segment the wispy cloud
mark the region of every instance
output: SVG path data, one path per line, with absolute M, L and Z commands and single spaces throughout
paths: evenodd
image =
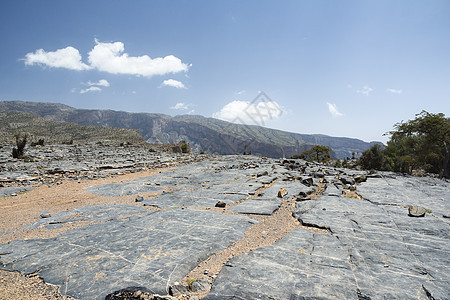
M 109 87 L 110 85 L 110 83 L 105 79 L 101 79 L 97 82 L 95 82 L 89 81 L 82 84 L 89 86 L 89 88 L 83 89 L 80 90 L 81 95 L 82 94 L 90 92 L 101 92 L 102 90 L 103 89 L 99 87 Z
M 164 86 L 174 87 L 178 89 L 186 89 L 185 85 L 181 82 L 173 79 L 167 79 L 169 80 L 164 80 L 161 85 L 161 87 Z
M 246 90 L 241 90 L 237 92 L 236 91 L 236 95 L 241 95 L 246 93 Z
M 370 94 L 373 90 L 373 89 L 366 85 L 361 88 L 363 89 L 357 90 L 357 93 L 363 94 L 363 95 L 367 96 L 371 95 Z
M 402 94 L 402 90 L 401 89 L 397 89 L 389 88 L 385 91 L 396 94 Z
M 107 80 L 103 79 L 101 79 L 97 82 L 93 82 L 89 81 L 86 83 L 88 86 L 100 86 L 109 87 L 110 85 L 110 84 Z
M 123 42 L 106 43 L 100 42 L 95 38 L 96 44 L 88 54 L 88 64 L 83 63 L 81 53 L 75 48 L 70 46 L 65 48 L 47 52 L 41 49 L 26 54 L 24 60 L 26 65 L 36 65 L 45 66 L 53 68 L 61 68 L 80 71 L 94 69 L 113 74 L 124 74 L 149 77 L 157 75 L 163 75 L 181 72 L 187 72 L 190 66 L 184 63 L 178 58 L 172 55 L 161 57 L 152 58 L 148 55 L 136 56 L 130 56 L 124 52 L 125 48 Z
M 175 106 L 170 107 L 170 109 L 175 110 L 187 110 L 193 107 L 194 105 L 189 103 L 189 104 L 183 102 L 179 102 L 174 105 Z
M 98 92 L 102 91 L 102 89 L 98 87 L 94 86 L 93 86 L 89 87 L 90 88 L 80 90 L 81 95 L 82 94 L 90 92 Z
M 336 104 L 331 103 L 327 102 L 328 109 L 332 116 L 335 117 L 342 117 L 343 115 L 342 113 L 338 111 Z

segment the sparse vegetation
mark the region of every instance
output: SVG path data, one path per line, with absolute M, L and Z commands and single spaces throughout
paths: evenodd
M 298 159 L 298 158 L 306 160 L 311 162 L 314 161 L 321 163 L 329 162 L 327 161 L 331 160 L 330 152 L 331 154 L 331 148 L 326 146 L 318 145 L 317 145 L 299 155 L 295 155 L 290 158 L 294 159 Z
M 56 144 L 68 144 L 103 141 L 107 140 L 113 143 L 119 144 L 120 142 L 127 141 L 126 143 L 143 144 L 146 142 L 137 130 L 120 128 L 95 126 L 84 126 L 73 123 L 65 122 L 55 122 L 24 112 L 0 112 L 0 142 L 5 143 L 15 143 L 15 133 L 20 132 L 26 132 L 28 136 L 27 142 L 31 145 Z
M 27 142 L 28 136 L 29 135 L 25 134 L 17 133 L 15 136 L 17 148 L 13 148 L 12 153 L 13 158 L 21 159 L 24 157 L 25 147 Z
M 183 153 L 187 153 L 188 151 L 188 145 L 185 143 L 181 145 L 182 154 Z
M 391 138 L 384 149 L 378 145 L 373 146 L 369 149 L 363 152 L 359 162 L 362 168 L 367 169 L 383 170 L 399 172 L 411 174 L 413 171 L 422 170 L 426 172 L 439 174 L 440 177 L 448 177 L 450 151 L 449 147 L 450 143 L 450 119 L 442 113 L 434 114 L 423 111 L 417 115 L 415 119 L 407 122 L 401 122 L 394 125 L 394 130 L 390 131 Z

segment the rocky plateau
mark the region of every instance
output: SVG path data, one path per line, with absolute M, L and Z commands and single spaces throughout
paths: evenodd
M 137 146 L 111 147 L 96 145 L 55 145 L 33 147 L 27 150 L 28 162 L 11 158 L 11 146 L 4 145 L 0 150 L 0 207 L 3 212 L 20 220 L 18 225 L 4 224 L 0 230 L 0 270 L 28 275 L 37 275 L 47 283 L 59 287 L 59 294 L 80 299 L 449 299 L 450 271 L 449 214 L 450 186 L 447 180 L 382 172 L 375 173 L 330 167 L 301 160 L 277 159 L 247 155 L 219 156 L 156 152 Z M 68 191 L 72 184 L 76 186 L 70 194 L 61 194 L 57 200 L 79 201 L 63 209 L 44 204 L 29 215 L 19 209 L 48 196 L 52 190 Z M 90 199 L 89 206 L 80 199 Z

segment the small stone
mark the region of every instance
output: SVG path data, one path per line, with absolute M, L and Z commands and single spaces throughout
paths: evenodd
M 268 176 L 268 172 L 267 171 L 263 171 L 265 172 L 259 173 L 258 172 L 257 177 Z
M 409 211 L 409 216 L 414 217 L 424 217 L 426 212 L 426 209 L 422 207 L 418 206 L 409 206 L 408 213 Z
M 191 286 L 191 291 L 196 292 L 198 292 L 207 291 L 210 287 L 208 280 L 204 278 L 201 278 L 194 281 Z
M 320 172 L 314 172 L 313 177 L 316 178 L 324 178 L 324 173 Z
M 177 284 L 169 287 L 169 294 L 172 296 L 180 296 L 187 292 L 188 292 L 188 288 L 186 286 Z
M 355 176 L 354 177 L 354 178 L 356 182 L 357 183 L 366 182 L 367 180 L 367 179 L 366 175 L 360 174 Z
M 41 218 L 47 218 L 51 217 L 51 216 L 50 212 L 46 211 L 44 213 L 43 211 L 40 215 Z
M 226 207 L 226 203 L 222 201 L 220 201 L 216 203 L 215 206 L 215 207 L 219 207 L 222 208 Z
M 344 185 L 346 184 L 351 185 L 355 184 L 355 179 L 351 177 L 347 176 L 344 176 L 340 177 L 340 179 Z
M 135 200 L 135 202 L 142 202 L 144 199 L 144 197 L 140 195 L 138 195 Z
M 305 186 L 309 186 L 308 187 L 313 185 L 313 178 L 309 177 L 307 178 L 305 178 L 301 180 L 302 184 L 307 185 Z
M 283 188 L 279 190 L 278 193 L 278 197 L 281 198 L 282 198 L 288 194 L 287 190 Z

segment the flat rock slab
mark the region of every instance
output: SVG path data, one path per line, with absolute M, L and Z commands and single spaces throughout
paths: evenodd
M 246 228 L 256 222 L 248 217 L 224 215 L 208 211 L 185 209 L 172 209 L 163 211 L 139 213 L 133 216 L 112 219 L 66 232 L 54 238 L 45 239 L 16 240 L 0 246 L 0 268 L 28 274 L 39 271 L 39 275 L 47 282 L 61 287 L 61 292 L 79 299 L 102 299 L 111 292 L 132 286 L 145 286 L 154 293 L 166 295 L 168 286 L 180 280 L 201 261 L 213 254 L 227 247 L 232 243 L 242 238 Z M 102 212 L 97 206 L 94 215 Z M 122 205 L 121 210 L 126 211 L 127 207 Z M 130 205 L 130 209 L 137 208 Z
M 95 206 L 80 207 L 68 212 L 64 212 L 45 218 L 39 220 L 23 227 L 18 231 L 44 226 L 48 229 L 59 228 L 62 224 L 69 223 L 73 223 L 81 221 L 90 222 L 96 222 L 113 221 L 122 218 L 128 217 L 139 214 L 147 213 L 147 209 L 142 207 L 126 205 L 93 205 Z
M 98 187 L 94 187 L 88 190 L 92 193 L 98 195 L 112 197 L 117 196 L 130 195 L 142 193 L 147 192 L 161 192 L 164 188 L 159 186 L 155 186 L 147 184 L 139 180 L 138 180 L 127 183 L 115 183 L 103 185 Z
M 348 252 L 338 239 L 329 233 L 316 234 L 304 229 L 298 229 L 291 232 L 273 245 L 255 250 L 249 253 L 234 258 L 227 263 L 214 283 L 209 295 L 205 299 L 215 299 L 357 299 L 357 287 L 349 261 Z
M 250 200 L 247 200 L 237 205 L 230 208 L 229 210 L 233 212 L 244 214 L 272 215 L 281 205 L 281 202 L 277 200 L 261 200 L 254 199 Z
M 24 187 L 13 187 L 1 188 L 0 191 L 0 197 L 8 196 L 21 193 L 32 190 L 32 187 L 28 186 Z
M 357 188 L 357 192 L 364 198 L 369 200 L 375 203 L 389 205 L 412 206 L 421 206 L 430 211 L 434 216 L 439 217 L 448 216 L 450 213 L 449 202 L 450 204 L 450 185 L 448 182 L 434 178 L 425 178 L 409 176 L 403 176 L 385 172 L 379 172 L 379 178 L 370 178 L 365 182 L 361 183 Z
M 156 206 L 162 208 L 189 207 L 214 207 L 218 201 L 222 201 L 226 203 L 226 204 L 230 204 L 240 200 L 249 197 L 245 194 L 234 194 L 220 193 L 217 189 L 211 188 L 213 189 L 199 189 L 195 190 L 174 192 L 166 193 L 159 195 L 156 198 L 145 200 L 141 203 L 145 206 Z
M 442 201 L 450 195 L 448 183 L 430 179 L 397 177 L 391 174 L 389 178 L 368 178 L 367 183 L 362 183 L 358 188 L 362 186 L 366 199 L 362 200 L 329 195 L 318 199 L 298 202 L 294 216 L 312 230 L 299 229 L 290 233 L 274 244 L 234 258 L 222 269 L 206 299 L 450 299 L 448 287 L 450 282 L 450 245 L 449 241 L 450 233 L 448 219 L 442 217 L 441 211 L 448 211 L 450 201 Z M 421 218 L 411 218 L 408 214 L 408 207 L 404 203 L 418 204 L 435 209 Z M 374 192 L 363 186 L 377 187 Z M 419 196 L 414 202 L 413 194 Z M 389 199 L 396 200 L 390 204 Z M 402 182 L 410 184 L 402 186 Z

